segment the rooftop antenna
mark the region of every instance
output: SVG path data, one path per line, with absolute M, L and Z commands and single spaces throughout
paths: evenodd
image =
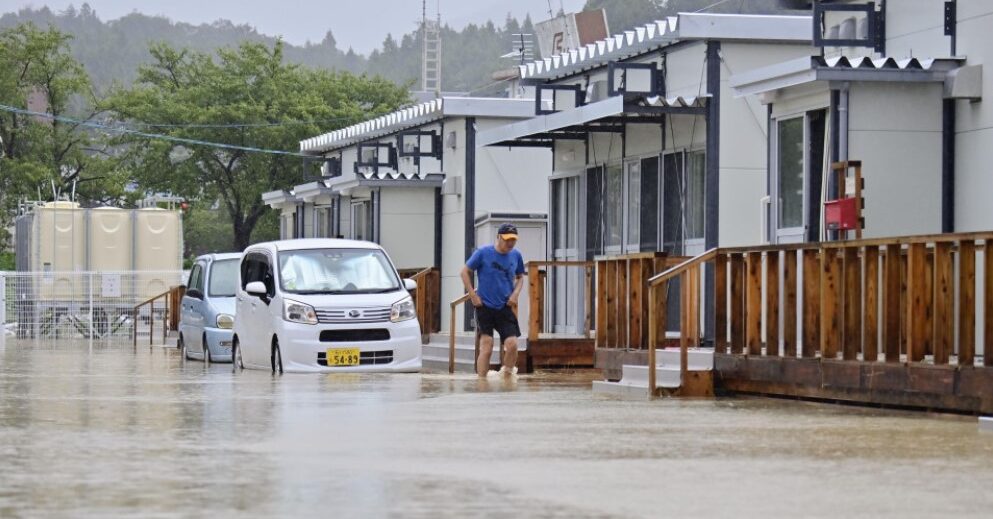
M 426 6 L 427 0 L 422 0 L 422 19 L 421 26 L 423 43 L 422 62 L 422 90 L 426 92 L 433 92 L 440 97 L 441 87 L 441 49 L 440 26 L 440 0 L 438 2 L 436 20 L 428 20 Z

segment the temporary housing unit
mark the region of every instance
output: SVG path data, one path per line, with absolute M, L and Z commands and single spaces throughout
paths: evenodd
M 714 247 L 754 243 L 760 239 L 760 205 L 765 194 L 767 115 L 756 99 L 732 97 L 728 84 L 730 74 L 812 54 L 810 16 L 680 14 L 565 53 L 520 66 L 520 82 L 536 89 L 532 118 L 481 132 L 476 143 L 495 149 L 551 148 L 555 158 L 548 178 L 551 203 L 549 259 L 571 261 L 632 253 L 662 251 L 677 256 L 694 255 Z M 546 330 L 579 332 L 583 325 L 585 279 L 580 269 L 564 270 L 554 282 Z
M 778 62 L 755 70 L 736 70 L 730 81 L 736 99 L 755 100 L 763 104 L 769 121 L 768 218 L 763 234 L 770 243 L 787 243 L 856 236 L 852 231 L 833 232 L 833 228 L 847 229 L 834 213 L 823 211 L 824 202 L 853 197 L 857 184 L 850 179 L 843 185 L 828 165 L 842 161 L 858 162 L 862 181 L 858 186 L 862 200 L 853 203 L 855 224 L 860 224 L 865 238 L 993 229 L 993 216 L 988 201 L 993 185 L 987 166 L 993 161 L 993 106 L 980 101 L 991 89 L 991 75 L 982 76 L 983 60 L 993 57 L 993 34 L 988 29 L 993 10 L 991 2 L 903 0 L 899 1 L 815 3 L 813 20 L 814 56 Z
M 493 220 L 518 221 L 523 232 L 539 234 L 539 239 L 521 239 L 524 259 L 545 259 L 544 230 L 548 202 L 546 177 L 551 168 L 551 154 L 545 149 L 515 150 L 479 148 L 475 144 L 477 133 L 533 115 L 533 99 L 443 97 L 300 142 L 301 151 L 323 163 L 321 177 L 286 190 L 263 194 L 264 202 L 282 212 L 281 238 L 336 236 L 373 241 L 383 245 L 399 269 L 408 271 L 431 267 L 441 270 L 441 321 L 443 329 L 449 328 L 449 303 L 465 293 L 458 275 L 466 259 L 478 247 L 492 242 L 496 234 L 484 232 Z M 468 329 L 470 321 L 458 310 L 457 329 Z

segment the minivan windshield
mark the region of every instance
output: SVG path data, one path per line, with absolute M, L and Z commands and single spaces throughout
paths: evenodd
M 238 286 L 238 277 L 239 259 L 218 260 L 211 264 L 209 287 L 208 292 L 210 297 L 234 297 Z
M 399 290 L 399 280 L 389 260 L 380 249 L 309 249 L 305 250 L 284 251 L 279 253 L 280 285 L 283 291 L 301 294 L 316 294 L 321 293 L 336 294 L 381 293 Z

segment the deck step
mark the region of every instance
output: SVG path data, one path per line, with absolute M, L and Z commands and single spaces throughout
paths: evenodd
M 635 396 L 646 396 L 648 392 L 648 365 L 622 365 L 622 379 L 616 382 L 604 381 L 593 381 L 593 393 Z M 656 351 L 656 388 L 665 389 L 677 389 L 681 388 L 680 355 L 679 348 L 665 348 Z M 712 371 L 714 364 L 713 349 L 694 349 L 687 350 L 687 356 L 688 372 Z
M 431 334 L 432 341 L 422 346 L 422 366 L 426 369 L 434 371 L 447 371 L 449 359 L 449 339 L 447 334 Z M 470 373 L 475 371 L 475 349 L 474 336 L 470 335 L 464 336 L 456 335 L 455 364 L 455 372 L 465 372 Z M 491 355 L 491 364 L 500 364 L 499 348 L 495 347 Z M 527 348 L 527 341 L 522 338 L 519 342 L 519 351 L 524 352 Z
M 692 348 L 687 350 L 688 371 L 700 371 L 713 370 L 714 362 L 714 350 L 707 348 Z M 678 368 L 680 364 L 680 352 L 679 348 L 666 348 L 657 350 L 656 355 L 657 366 L 674 366 Z

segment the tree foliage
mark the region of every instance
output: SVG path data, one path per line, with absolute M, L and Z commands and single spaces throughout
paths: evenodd
M 220 49 L 216 58 L 206 53 L 157 44 L 151 48 L 152 64 L 140 67 L 134 87 L 115 89 L 106 104 L 120 119 L 148 125 L 156 133 L 187 139 L 269 150 L 296 150 L 300 140 L 395 110 L 409 101 L 406 90 L 383 79 L 307 68 L 285 62 L 284 45 L 278 41 L 272 46 L 247 41 L 235 49 Z M 223 149 L 202 145 L 179 145 L 169 141 L 127 137 L 120 142 L 128 145 L 127 164 L 144 190 L 164 191 L 209 203 L 216 199 L 232 224 L 234 250 L 241 250 L 250 243 L 252 232 L 267 210 L 260 197 L 263 193 L 300 183 L 301 158 L 269 153 Z
M 39 191 L 46 197 L 75 190 L 77 199 L 87 204 L 97 204 L 119 199 L 124 193 L 122 180 L 104 137 L 78 123 L 53 118 L 68 117 L 75 121 L 92 119 L 99 113 L 93 108 L 97 102 L 90 88 L 89 79 L 81 64 L 69 54 L 70 36 L 53 28 L 41 29 L 29 23 L 0 32 L 0 104 L 18 108 L 30 107 L 54 117 L 33 116 L 0 109 L 0 208 L 3 212 L 0 228 L 6 228 L 12 209 L 21 197 L 37 198 Z

